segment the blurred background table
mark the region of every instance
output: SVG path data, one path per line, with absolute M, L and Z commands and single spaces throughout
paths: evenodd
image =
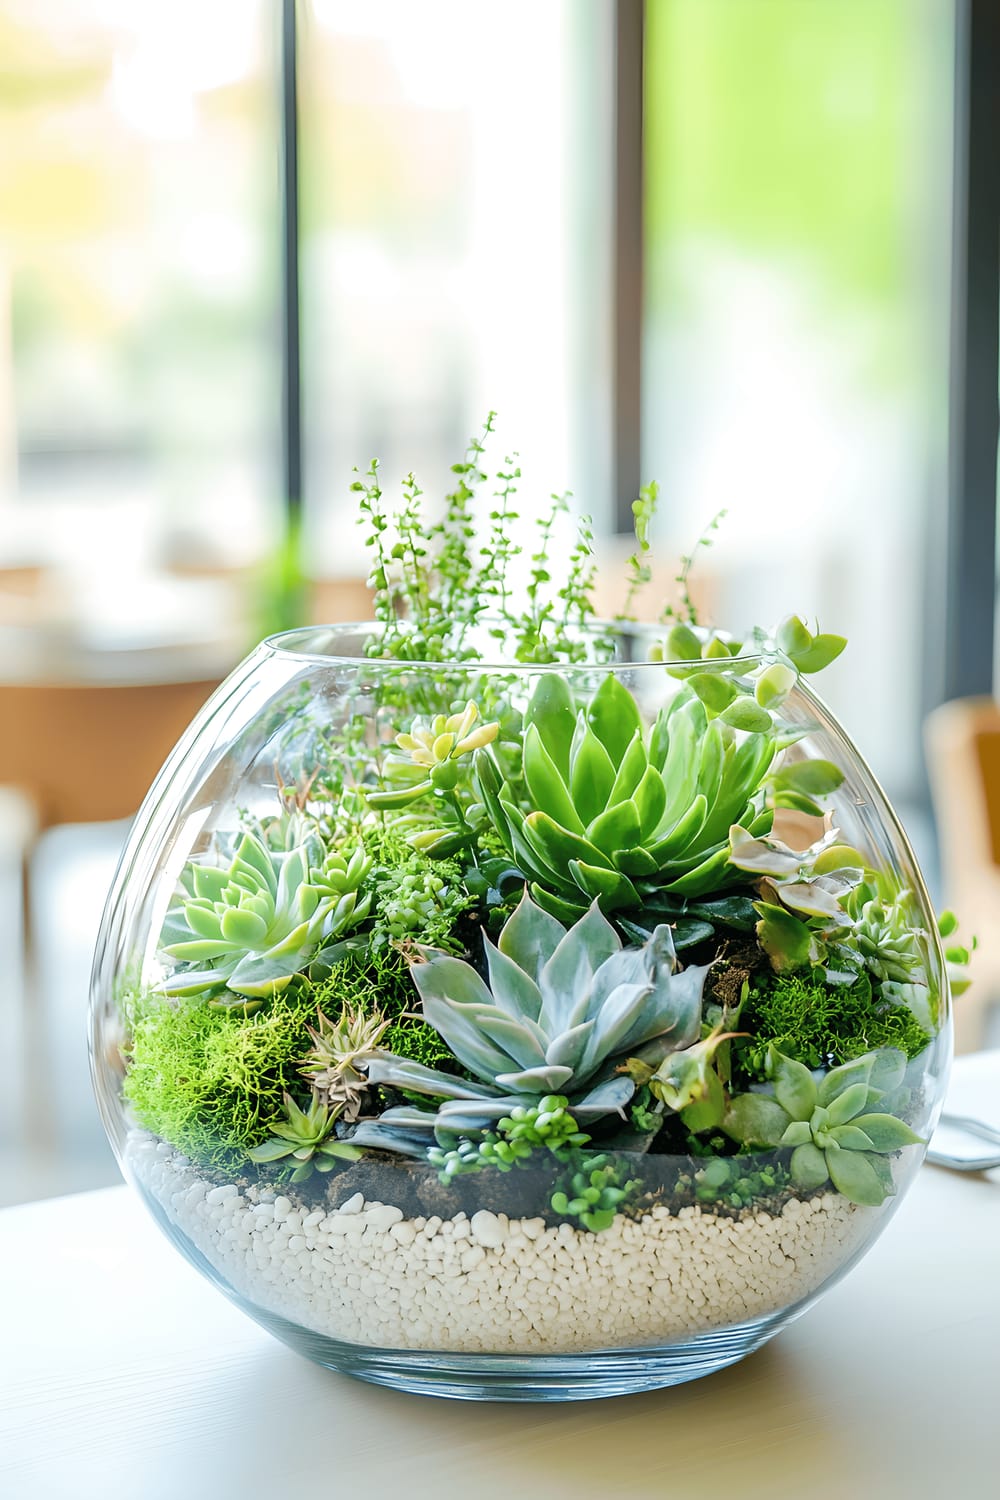
M 996 1494 L 996 1403 L 1000 1358 L 1000 1174 L 963 1176 L 927 1167 L 870 1255 L 815 1308 L 754 1357 L 714 1377 L 674 1389 L 602 1402 L 548 1406 L 460 1405 L 366 1386 L 313 1366 L 278 1343 L 229 1305 L 163 1239 L 132 1194 L 121 1187 L 0 1212 L 0 1392 L 0 1492 L 40 1500 L 171 1500 L 176 1497 L 369 1492 L 418 1500 L 469 1493 L 479 1500 L 583 1500 L 617 1494 L 646 1498 L 693 1493 L 733 1494 L 743 1500 L 840 1500 L 846 1495 L 895 1500 L 929 1500 L 943 1492 L 964 1500 Z M 948 1103 L 954 1110 L 1000 1120 L 1000 1052 L 960 1060 Z

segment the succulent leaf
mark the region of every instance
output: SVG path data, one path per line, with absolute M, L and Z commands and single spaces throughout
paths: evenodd
M 635 735 L 642 733 L 642 722 L 635 699 L 614 673 L 608 673 L 587 707 L 587 721 L 615 764 L 620 764 Z
M 565 676 L 557 672 L 549 672 L 541 674 L 524 716 L 524 729 L 535 726 L 550 757 L 563 777 L 569 773 L 570 761 L 570 749 L 576 725 L 576 711 L 571 689 Z
M 537 906 L 525 893 L 501 932 L 497 945 L 500 951 L 537 982 L 543 969 L 565 935 L 565 929 L 561 923 Z
M 923 1144 L 922 1139 L 913 1132 L 905 1123 L 893 1115 L 875 1113 L 857 1115 L 852 1123 L 867 1136 L 871 1143 L 871 1149 L 881 1154 L 890 1153 L 912 1144 Z
M 781 1142 L 791 1118 L 777 1101 L 761 1094 L 743 1094 L 732 1098 L 723 1120 L 723 1130 L 741 1144 L 777 1147 Z
M 857 1205 L 879 1207 L 887 1196 L 885 1180 L 876 1168 L 872 1160 L 864 1151 L 842 1150 L 824 1153 L 829 1176 L 833 1184 L 842 1195 Z
M 790 1171 L 793 1182 L 803 1190 L 810 1191 L 818 1188 L 828 1181 L 830 1176 L 825 1153 L 810 1142 L 798 1145 L 792 1153 L 790 1164 Z
M 816 1108 L 818 1101 L 816 1084 L 809 1070 L 801 1063 L 785 1056 L 772 1047 L 768 1056 L 773 1075 L 775 1098 L 793 1121 L 808 1121 Z

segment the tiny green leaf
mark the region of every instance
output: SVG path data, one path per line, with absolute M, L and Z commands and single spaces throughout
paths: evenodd
M 776 632 L 776 643 L 785 654 L 792 656 L 797 652 L 808 650 L 813 640 L 812 634 L 797 615 L 789 615 L 779 625 Z
M 739 696 L 720 715 L 722 721 L 735 729 L 751 733 L 765 733 L 772 727 L 771 715 L 749 696 Z
M 778 706 L 784 700 L 795 685 L 796 679 L 796 672 L 780 663 L 773 663 L 758 678 L 755 687 L 755 697 L 759 706 L 766 709 Z
M 823 1152 L 812 1143 L 799 1145 L 792 1153 L 789 1166 L 791 1176 L 796 1185 L 806 1191 L 811 1191 L 823 1185 L 830 1177 L 826 1158 Z
M 673 626 L 667 637 L 666 646 L 667 660 L 672 661 L 691 661 L 700 660 L 702 656 L 702 645 L 698 635 L 688 626 L 680 623 Z
M 847 645 L 846 637 L 830 634 L 819 634 L 814 636 L 809 647 L 804 650 L 788 653 L 799 671 L 804 674 L 812 674 L 827 668 L 842 652 Z
M 796 791 L 811 796 L 825 796 L 838 789 L 844 780 L 844 772 L 831 761 L 817 758 L 800 760 L 783 767 L 772 779 L 776 788 Z
M 719 673 L 709 672 L 701 672 L 692 675 L 688 680 L 691 687 L 710 712 L 720 714 L 732 703 L 738 691 L 728 678 Z

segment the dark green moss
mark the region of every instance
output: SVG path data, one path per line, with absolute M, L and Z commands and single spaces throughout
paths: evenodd
M 433 1068 L 461 1072 L 458 1063 L 439 1035 L 415 1013 L 418 997 L 406 960 L 397 948 L 349 956 L 314 991 L 314 1005 L 331 1019 L 337 1019 L 346 1008 L 370 1013 L 379 1010 L 391 1023 L 380 1045 L 387 1050 Z
M 830 985 L 810 973 L 760 976 L 752 987 L 740 1017 L 739 1029 L 751 1033 L 748 1039 L 733 1043 L 736 1058 L 752 1074 L 761 1074 L 768 1045 L 773 1042 L 781 1051 L 811 1068 L 836 1066 L 879 1047 L 896 1047 L 910 1058 L 924 1050 L 930 1039 L 907 1007 L 887 1003 L 865 973 L 852 985 Z

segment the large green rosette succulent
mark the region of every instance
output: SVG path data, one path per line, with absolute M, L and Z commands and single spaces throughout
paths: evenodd
M 746 878 L 729 866 L 729 830 L 737 822 L 754 834 L 769 832 L 774 814 L 764 807 L 763 783 L 780 744 L 772 731 L 740 733 L 718 716 L 711 717 L 700 697 L 686 687 L 660 713 L 648 733 L 633 695 L 610 673 L 584 708 L 576 711 L 568 682 L 557 673 L 543 675 L 526 710 L 523 750 L 523 790 L 503 778 L 489 750 L 476 754 L 476 775 L 483 802 L 505 848 L 527 878 L 535 901 L 560 920 L 573 921 L 596 899 L 605 912 L 639 908 L 660 891 L 693 898 Z

